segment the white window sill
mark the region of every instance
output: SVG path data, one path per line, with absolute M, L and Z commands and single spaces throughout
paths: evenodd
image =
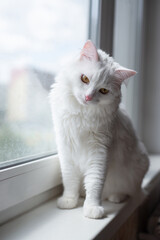
M 104 234 L 106 240 L 111 238 L 117 231 L 121 226 L 138 207 L 144 202 L 147 197 L 146 195 L 140 195 L 134 197 L 127 202 L 122 204 L 113 204 L 106 202 L 103 203 L 109 215 L 106 218 L 99 220 L 88 219 L 82 216 L 82 200 L 78 208 L 70 210 L 61 210 L 56 207 L 56 199 L 51 200 L 40 206 L 5 224 L 0 227 L 0 239 L 3 240 L 45 240 L 54 240 L 52 239 L 61 240 L 65 239 L 76 240 L 84 240 L 93 239 L 97 236 L 99 236 L 95 239 L 105 239 L 101 236 Z M 155 187 L 160 181 L 160 167 L 159 160 L 160 162 L 160 157 L 152 157 L 151 166 L 149 171 L 145 178 L 143 185 L 149 195 Z

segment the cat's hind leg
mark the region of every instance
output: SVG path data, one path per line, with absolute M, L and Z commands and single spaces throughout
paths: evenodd
M 115 203 L 120 203 L 125 201 L 128 197 L 128 195 L 126 194 L 121 193 L 117 193 L 115 194 L 111 194 L 108 198 L 109 201 Z

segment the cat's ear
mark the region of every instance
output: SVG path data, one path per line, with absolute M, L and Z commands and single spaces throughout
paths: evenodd
M 120 67 L 117 68 L 114 73 L 114 77 L 116 78 L 118 84 L 119 82 L 120 86 L 123 82 L 132 76 L 134 76 L 137 72 L 133 70 L 126 68 L 120 66 Z
M 98 55 L 96 47 L 94 45 L 91 40 L 88 40 L 85 44 L 82 50 L 81 51 L 80 56 L 80 60 L 84 60 L 85 58 L 85 60 L 94 61 L 98 61 Z

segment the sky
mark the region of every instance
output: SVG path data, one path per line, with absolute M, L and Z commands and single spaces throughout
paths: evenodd
M 14 69 L 26 68 L 28 66 L 37 68 L 44 71 L 55 72 L 72 56 L 76 54 L 83 47 L 84 43 L 87 39 L 88 35 L 89 4 L 89 0 L 10 0 L 6 0 L 4 1 L 0 1 L 0 82 L 6 83 L 9 81 L 11 72 Z

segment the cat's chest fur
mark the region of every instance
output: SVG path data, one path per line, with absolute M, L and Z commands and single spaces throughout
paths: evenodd
M 101 144 L 105 147 L 108 143 L 108 139 L 110 135 L 110 122 L 109 113 L 106 109 L 96 108 L 92 106 L 81 106 L 76 102 L 69 98 L 62 98 L 61 101 L 61 106 L 58 108 L 53 106 L 55 113 L 54 112 L 55 128 L 57 132 L 58 130 L 57 136 L 61 136 L 59 141 L 63 141 L 63 145 L 59 142 L 59 146 L 65 145 L 69 150 L 76 162 L 76 164 L 81 165 L 80 168 L 87 166 L 86 160 L 90 156 L 87 156 L 91 153 L 91 149 L 93 149 L 98 145 L 96 144 Z M 54 105 L 58 105 L 57 99 L 54 95 Z
M 53 98 L 53 117 L 55 120 L 57 125 L 60 125 L 60 127 L 64 128 L 64 135 L 68 130 L 72 136 L 72 132 L 74 138 L 76 133 L 79 136 L 84 134 L 88 134 L 91 132 L 97 133 L 108 129 L 111 121 L 111 109 L 96 107 L 91 105 L 85 106 L 80 105 L 74 98 L 70 96 L 66 96 L 62 97 L 57 94 Z M 57 106 L 60 104 L 60 105 L 59 109 Z
M 83 148 L 87 146 L 90 141 L 96 141 L 96 137 L 100 137 L 101 134 L 105 135 L 105 133 L 107 138 L 108 126 L 109 124 L 106 119 L 105 116 L 100 116 L 96 111 L 92 113 L 92 110 L 84 109 L 79 109 L 79 111 L 77 111 L 77 113 L 63 109 L 60 115 L 61 115 L 60 120 L 61 118 L 61 125 L 60 127 L 63 132 L 65 139 L 73 143 L 75 143 L 76 147 L 79 148 L 83 146 Z
M 90 114 L 85 111 L 81 111 L 76 114 L 71 113 L 73 112 L 64 111 L 61 116 L 63 116 L 61 119 L 61 125 L 60 127 L 63 135 L 63 139 L 71 155 L 75 165 L 79 168 L 81 172 L 85 172 L 88 168 L 90 163 L 91 155 L 93 154 L 94 150 L 99 144 L 104 145 L 105 149 L 107 145 L 108 134 L 108 130 L 107 121 L 104 121 L 106 122 L 102 124 L 102 120 L 98 116 Z

